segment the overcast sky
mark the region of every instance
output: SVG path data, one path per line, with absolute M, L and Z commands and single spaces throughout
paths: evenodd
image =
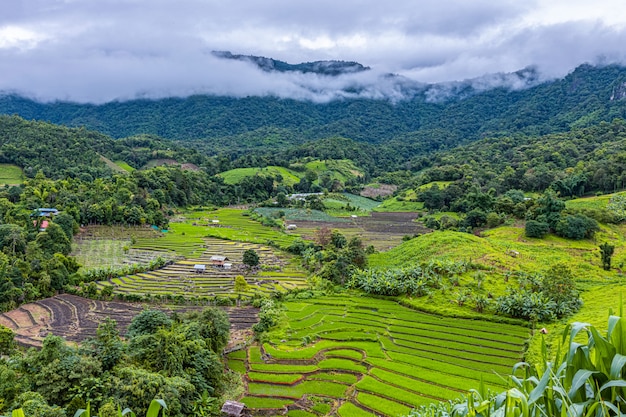
M 9 0 L 3 2 L 0 14 L 0 90 L 21 92 L 43 100 L 57 99 L 99 103 L 111 100 L 144 97 L 180 96 L 201 92 L 242 96 L 264 94 L 320 100 L 336 97 L 345 85 L 363 85 L 363 94 L 376 98 L 399 94 L 396 85 L 383 75 L 390 72 L 424 83 L 444 82 L 469 79 L 490 73 L 511 72 L 534 65 L 545 79 L 563 76 L 582 63 L 626 63 L 626 7 L 621 0 L 308 0 Z M 262 73 L 247 63 L 219 60 L 209 53 L 213 50 L 228 50 L 234 53 L 265 56 L 293 63 L 320 60 L 357 61 L 372 68 L 368 73 L 329 79 L 312 75 Z

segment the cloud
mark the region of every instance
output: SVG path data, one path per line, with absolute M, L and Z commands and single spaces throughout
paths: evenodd
M 458 81 L 470 80 L 475 89 L 506 85 L 511 88 L 527 85 L 529 80 L 506 74 L 531 66 L 536 69 L 534 82 L 564 75 L 580 64 L 587 62 L 625 62 L 626 18 L 619 13 L 620 3 L 615 0 L 597 0 L 593 5 L 581 0 L 526 1 L 406 0 L 358 0 L 303 2 L 288 0 L 240 0 L 236 2 L 217 0 L 80 0 L 24 0 L 5 4 L 0 20 L 0 90 L 23 92 L 43 100 L 57 99 L 99 103 L 141 97 L 183 96 L 198 93 L 233 95 L 269 95 L 319 101 L 348 97 L 372 97 L 396 100 L 421 90 L 425 83 L 444 83 L 433 90 L 433 97 L 442 97 L 455 91 Z M 237 53 L 265 56 L 293 63 L 333 59 L 359 62 L 373 69 L 369 72 L 332 78 L 303 74 L 267 74 L 246 63 L 220 60 L 210 55 L 210 50 L 228 50 Z

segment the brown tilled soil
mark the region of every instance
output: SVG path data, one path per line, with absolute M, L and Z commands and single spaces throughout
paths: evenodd
M 354 218 L 350 218 L 348 222 L 327 222 L 317 221 L 287 220 L 298 225 L 298 229 L 294 232 L 302 235 L 305 239 L 314 239 L 316 229 L 327 227 L 331 229 L 338 229 L 348 237 L 359 236 L 365 246 L 372 245 L 378 250 L 387 250 L 402 243 L 402 238 L 406 235 L 424 234 L 430 232 L 430 229 L 425 228 L 422 224 L 414 221 L 417 217 L 417 213 L 398 212 L 400 213 L 386 212 L 372 212 L 371 216 L 361 216 Z
M 12 329 L 16 334 L 16 341 L 23 346 L 41 346 L 44 337 L 50 333 L 60 336 L 71 342 L 80 342 L 89 337 L 94 337 L 99 323 L 108 317 L 116 321 L 121 334 L 124 335 L 133 317 L 146 308 L 156 308 L 169 312 L 175 310 L 181 312 L 196 310 L 200 310 L 204 307 L 189 307 L 147 306 L 143 304 L 112 301 L 108 302 L 88 299 L 68 294 L 63 294 L 24 305 L 15 310 L 0 314 L 0 324 Z M 258 309 L 250 307 L 229 307 L 224 308 L 230 318 L 232 339 L 230 344 L 238 344 L 247 336 L 252 326 L 258 321 Z
M 373 198 L 379 196 L 385 197 L 391 195 L 399 188 L 395 185 L 385 184 L 381 184 L 377 187 L 366 187 L 361 191 L 360 195 L 364 197 Z

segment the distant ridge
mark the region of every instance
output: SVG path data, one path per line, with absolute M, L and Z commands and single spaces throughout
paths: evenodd
M 314 73 L 321 75 L 332 76 L 338 76 L 344 74 L 351 74 L 369 70 L 371 69 L 357 62 L 347 61 L 335 61 L 337 60 L 307 62 L 296 64 L 290 64 L 286 62 L 269 58 L 249 55 L 233 54 L 229 51 L 212 51 L 213 56 L 224 59 L 236 60 L 253 63 L 262 70 L 268 72 L 291 72 Z

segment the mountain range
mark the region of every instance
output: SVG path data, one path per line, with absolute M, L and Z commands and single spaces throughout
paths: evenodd
M 184 141 L 209 153 L 237 153 L 276 146 L 283 147 L 331 137 L 343 137 L 373 144 L 394 141 L 413 146 L 416 153 L 449 148 L 481 138 L 515 134 L 536 135 L 560 132 L 626 117 L 626 68 L 618 65 L 601 66 L 582 65 L 564 78 L 546 82 L 538 82 L 532 68 L 510 75 L 537 84 L 526 88 L 513 88 L 509 86 L 479 87 L 476 80 L 455 84 L 433 85 L 416 93 L 412 98 L 394 102 L 387 99 L 344 99 L 322 103 L 269 96 L 241 98 L 209 95 L 197 95 L 184 98 L 148 99 L 109 102 L 101 105 L 72 103 L 60 101 L 45 103 L 14 94 L 0 95 L 0 114 L 15 114 L 29 120 L 41 120 L 72 127 L 84 126 L 115 138 L 121 138 L 141 134 L 150 134 L 171 140 Z M 279 61 L 221 53 L 227 59 L 246 59 L 282 71 L 295 70 Z M 362 72 L 368 69 L 355 63 L 344 63 L 336 68 L 357 68 Z M 311 63 L 301 71 L 327 66 L 317 63 Z

